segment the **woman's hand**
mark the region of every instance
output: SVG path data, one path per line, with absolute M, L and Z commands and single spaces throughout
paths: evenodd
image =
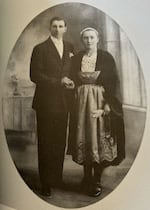
M 105 115 L 108 115 L 110 112 L 111 111 L 110 108 L 109 104 L 105 104 L 104 109 L 101 109 L 95 110 L 91 112 L 91 116 L 94 118 L 98 118 Z
M 108 115 L 109 114 L 111 110 L 109 104 L 105 104 L 104 109 L 104 115 Z
M 65 88 L 70 89 L 74 89 L 75 87 L 75 85 L 73 81 L 67 77 L 63 77 L 61 80 L 61 83 Z
M 101 117 L 104 113 L 104 110 L 102 109 L 98 109 L 100 110 L 96 110 L 92 111 L 91 115 L 93 118 L 97 118 Z

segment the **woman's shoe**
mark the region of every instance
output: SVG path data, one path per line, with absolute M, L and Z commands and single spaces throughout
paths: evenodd
M 98 183 L 97 185 L 97 183 L 93 185 L 93 188 L 91 192 L 91 196 L 96 197 L 100 196 L 102 192 L 102 189 L 100 184 Z

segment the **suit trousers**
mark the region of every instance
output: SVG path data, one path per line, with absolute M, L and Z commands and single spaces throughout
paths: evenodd
M 63 174 L 63 166 L 66 143 L 67 123 L 68 118 L 68 114 L 66 113 L 53 113 L 46 116 L 44 116 L 40 113 L 36 112 L 37 120 L 37 124 L 38 146 L 38 158 L 39 170 L 40 180 L 43 187 L 49 187 L 61 183 Z

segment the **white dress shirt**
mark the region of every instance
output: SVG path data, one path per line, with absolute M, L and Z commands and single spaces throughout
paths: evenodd
M 51 39 L 55 46 L 60 56 L 61 59 L 63 57 L 63 53 L 64 49 L 63 41 L 61 38 L 60 40 L 52 36 L 51 35 Z

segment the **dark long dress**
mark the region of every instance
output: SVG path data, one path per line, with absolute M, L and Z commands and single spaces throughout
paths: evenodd
M 73 156 L 73 160 L 80 164 L 91 162 L 96 162 L 98 163 L 106 161 L 109 164 L 119 164 L 125 157 L 125 138 L 122 105 L 118 99 L 116 93 L 119 86 L 119 82 L 117 74 L 116 67 L 113 57 L 107 51 L 98 50 L 95 71 L 100 73 L 95 80 L 88 78 L 86 82 L 83 80 L 83 76 L 81 70 L 81 63 L 84 53 L 83 51 L 74 56 L 72 61 L 71 78 L 75 83 L 76 87 L 74 96 L 75 96 L 71 106 L 72 110 L 70 120 L 70 127 L 69 144 L 68 152 Z M 91 111 L 95 111 L 92 109 L 103 109 L 104 105 L 106 102 L 110 105 L 111 111 L 106 120 L 103 116 L 97 119 L 92 119 L 90 116 Z M 106 138 L 107 131 L 112 138 Z M 109 128 L 107 126 L 109 123 Z M 85 80 L 85 74 L 84 77 Z

